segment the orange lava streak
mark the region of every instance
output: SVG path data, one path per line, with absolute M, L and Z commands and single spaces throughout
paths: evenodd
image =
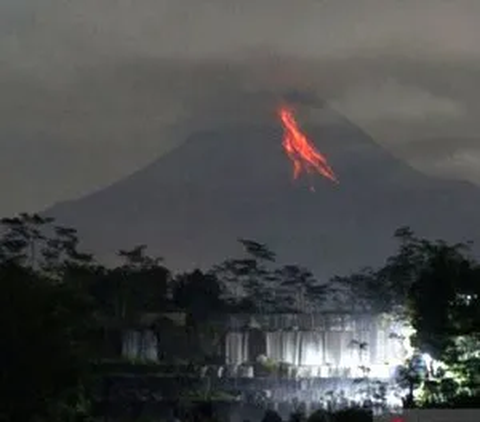
M 292 110 L 285 106 L 279 108 L 278 113 L 284 129 L 283 147 L 287 155 L 293 163 L 293 175 L 294 179 L 298 178 L 303 170 L 307 173 L 317 172 L 332 181 L 338 183 L 338 180 L 332 169 L 325 158 L 315 147 L 301 131 L 293 115 Z

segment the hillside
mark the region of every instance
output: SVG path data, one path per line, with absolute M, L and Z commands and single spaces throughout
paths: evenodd
M 266 243 L 277 252 L 282 262 L 297 263 L 307 266 L 323 277 L 351 271 L 366 265 L 378 263 L 393 251 L 392 233 L 400 225 L 409 225 L 421 235 L 452 240 L 480 239 L 480 226 L 475 217 L 480 210 L 480 191 L 471 184 L 433 179 L 422 174 L 395 158 L 376 144 L 364 133 L 345 119 L 331 111 L 325 111 L 329 114 L 328 123 L 305 127 L 310 137 L 327 156 L 341 182 L 338 186 L 318 176 L 311 179 L 316 191 L 312 193 L 305 177 L 293 182 L 291 165 L 284 153 L 281 144 L 282 129 L 273 123 L 255 127 L 239 127 L 192 134 L 182 145 L 145 168 L 107 188 L 80 199 L 56 205 L 45 212 L 64 223 L 78 228 L 86 246 L 104 257 L 111 256 L 115 250 L 145 243 L 156 253 L 165 257 L 168 264 L 177 269 L 209 265 L 240 252 L 235 240 L 239 237 L 252 238 Z

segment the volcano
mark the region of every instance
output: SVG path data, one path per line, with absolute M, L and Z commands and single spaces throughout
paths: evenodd
M 104 189 L 77 200 L 57 204 L 45 212 L 61 223 L 76 227 L 85 247 L 96 253 L 100 258 L 109 259 L 118 250 L 141 244 L 147 244 L 151 253 L 165 258 L 167 265 L 176 270 L 207 267 L 239 253 L 238 237 L 247 238 L 263 242 L 276 252 L 280 263 L 296 263 L 307 267 L 321 277 L 347 273 L 368 265 L 377 265 L 395 250 L 393 232 L 400 226 L 409 225 L 418 235 L 454 241 L 475 240 L 480 238 L 480 226 L 474 217 L 480 210 L 480 193 L 477 187 L 468 183 L 431 178 L 415 170 L 385 151 L 356 126 L 334 111 L 325 109 L 321 123 L 305 126 L 309 136 L 326 155 L 341 180 L 340 185 L 314 175 L 293 180 L 290 162 L 282 147 L 282 128 L 275 120 L 266 125 L 243 127 L 232 127 L 192 134 L 183 144 L 136 173 Z M 313 184 L 315 193 L 309 189 Z

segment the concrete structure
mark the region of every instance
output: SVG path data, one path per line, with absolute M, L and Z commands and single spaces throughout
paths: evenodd
M 406 342 L 405 327 L 384 315 L 375 316 L 356 313 L 325 312 L 312 314 L 243 314 L 223 315 L 207 323 L 216 336 L 224 339 L 211 348 L 218 357 L 218 364 L 206 364 L 196 369 L 199 382 L 205 381 L 206 388 L 225 392 L 246 401 L 263 400 L 279 404 L 297 402 L 305 403 L 308 408 L 323 407 L 339 407 L 368 402 L 380 409 L 387 401 L 389 408 L 397 408 L 401 406 L 400 396 L 390 387 L 397 368 L 403 363 L 409 351 Z M 126 330 L 123 335 L 123 355 L 133 360 L 158 361 L 158 352 L 169 339 L 155 333 L 153 328 Z M 384 399 L 371 400 L 384 394 Z
M 283 365 L 290 368 L 299 378 L 327 378 L 334 377 L 357 378 L 367 375 L 373 378 L 390 379 L 397 366 L 401 364 L 407 356 L 408 350 L 405 340 L 404 327 L 387 316 L 375 316 L 363 314 L 331 313 L 309 314 L 231 315 L 227 321 L 228 330 L 225 339 L 225 363 L 230 366 L 248 365 L 263 361 L 267 365 Z

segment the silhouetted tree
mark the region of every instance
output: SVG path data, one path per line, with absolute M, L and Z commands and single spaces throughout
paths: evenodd
M 252 240 L 238 239 L 246 254 L 244 258 L 229 259 L 214 267 L 212 272 L 225 284 L 233 295 L 230 299 L 237 309 L 248 311 L 273 312 L 304 312 L 308 309 L 312 311 L 325 300 L 327 294 L 331 292 L 331 288 L 327 285 L 318 283 L 310 271 L 298 265 L 287 265 L 280 267 L 276 267 L 276 255 L 264 244 Z
M 398 368 L 395 376 L 397 384 L 403 389 L 407 391 L 407 395 L 403 400 L 404 407 L 409 408 L 414 407 L 414 391 L 423 383 L 426 378 L 427 369 L 421 355 L 416 354 L 406 360 L 406 362 Z
M 90 304 L 83 293 L 66 283 L 56 283 L 36 273 L 30 267 L 24 268 L 13 262 L 0 264 L 0 336 L 2 343 L 0 350 L 0 389 L 2 396 L 0 403 L 0 419 L 15 422 L 71 420 L 82 400 L 82 386 L 85 382 L 90 354 L 88 346 L 89 334 L 92 325 Z
M 329 416 L 327 411 L 323 409 L 319 409 L 314 412 L 308 417 L 307 422 L 330 422 L 329 420 Z
M 333 422 L 371 422 L 373 419 L 373 415 L 371 410 L 359 408 L 348 408 L 346 409 L 342 409 L 337 411 L 333 413 L 332 418 Z
M 93 255 L 78 251 L 79 241 L 76 229 L 54 225 L 54 219 L 33 214 L 22 213 L 12 218 L 4 218 L 0 220 L 0 232 L 2 236 L 0 242 L 0 261 L 9 262 L 28 267 L 46 274 L 50 277 L 62 278 L 64 269 L 93 264 Z
M 280 416 L 276 411 L 272 410 L 267 410 L 264 415 L 262 419 L 262 422 L 282 422 L 282 418 Z
M 222 299 L 223 289 L 220 283 L 214 274 L 204 273 L 197 269 L 192 272 L 182 274 L 176 277 L 173 287 L 173 299 L 175 304 L 179 307 L 187 310 L 195 318 L 203 319 L 208 315 L 219 313 L 225 309 Z
M 297 265 L 286 265 L 274 271 L 277 287 L 277 292 L 276 296 L 277 300 L 276 307 L 280 310 L 292 310 L 296 312 L 312 312 L 321 306 L 330 290 L 328 285 L 318 283 L 310 271 Z
M 449 244 L 440 240 L 432 241 L 418 238 L 408 228 L 401 228 L 394 234 L 399 241 L 399 251 L 387 260 L 386 265 L 377 270 L 371 270 L 336 280 L 349 290 L 356 303 L 361 303 L 365 309 L 375 312 L 392 312 L 404 318 L 415 331 L 410 341 L 420 355 L 426 353 L 448 365 L 458 378 L 463 379 L 462 386 L 472 394 L 480 394 L 480 359 L 476 351 L 480 348 L 480 267 L 472 258 L 467 244 Z M 450 392 L 453 379 L 437 374 L 432 374 L 424 380 L 417 382 L 416 374 L 412 375 L 411 365 L 407 365 L 404 372 L 411 381 L 409 385 L 409 401 L 413 396 L 412 386 L 419 383 L 428 390 L 425 395 L 431 397 L 440 397 L 438 393 L 432 394 L 432 387 Z
M 242 239 L 238 239 L 243 248 L 246 256 L 242 258 L 228 259 L 221 264 L 214 267 L 212 273 L 216 275 L 227 287 L 231 294 L 230 301 L 235 304 L 245 303 L 246 298 L 251 304 L 253 309 L 262 312 L 272 310 L 276 303 L 276 275 L 274 270 L 271 266 L 275 261 L 275 254 L 264 244 L 252 240 Z
M 453 336 L 470 333 L 480 327 L 473 326 L 480 320 L 475 321 L 479 302 L 477 297 L 480 292 L 480 286 L 475 286 L 480 282 L 479 273 L 472 261 L 465 257 L 458 248 L 447 245 L 442 242 L 425 245 L 425 252 L 428 256 L 425 264 L 417 278 L 412 284 L 409 294 L 408 308 L 411 321 L 416 333 L 414 340 L 414 344 L 435 358 L 439 358 L 452 344 Z
M 456 257 L 468 255 L 468 245 L 459 243 L 451 245 L 441 241 L 431 241 L 416 237 L 409 227 L 403 227 L 395 231 L 394 237 L 398 240 L 398 251 L 386 260 L 386 264 L 378 269 L 366 268 L 359 272 L 345 277 L 336 277 L 332 280 L 346 289 L 356 306 L 368 311 L 377 312 L 404 312 L 411 293 L 412 287 L 427 270 L 432 269 L 433 259 L 440 254 L 446 253 Z
M 248 239 L 240 238 L 238 241 L 241 243 L 248 255 L 260 261 L 269 262 L 275 262 L 276 258 L 276 254 L 267 247 L 267 245 Z
M 152 257 L 147 254 L 147 245 L 139 245 L 129 250 L 119 250 L 117 254 L 123 261 L 123 267 L 132 270 L 145 270 L 154 268 L 158 268 L 163 261 L 163 258 L 159 257 Z
M 21 213 L 17 216 L 12 218 L 4 218 L 0 220 L 2 231 L 2 240 L 0 244 L 0 248 L 2 259 L 19 264 L 27 265 L 33 268 L 37 265 L 37 261 L 39 254 L 39 246 L 45 239 L 43 232 L 43 227 L 51 223 L 53 219 L 42 217 L 36 214 Z
M 288 420 L 288 422 L 304 422 L 306 421 L 306 417 L 304 413 L 300 411 L 292 412 Z
M 158 312 L 164 309 L 167 301 L 168 290 L 171 279 L 171 273 L 162 263 L 162 258 L 154 258 L 147 255 L 145 246 L 141 245 L 129 250 L 120 250 L 117 255 L 123 260 L 122 265 L 108 270 L 104 270 L 92 289 L 92 293 L 106 314 L 121 323 L 138 319 L 141 314 L 149 312 Z

